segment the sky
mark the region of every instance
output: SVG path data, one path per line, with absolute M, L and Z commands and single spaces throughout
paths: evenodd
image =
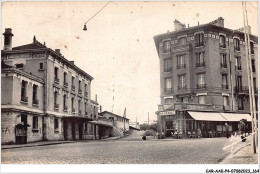
M 1 30 L 3 34 L 5 28 L 12 28 L 13 34 L 13 47 L 26 44 L 32 43 L 34 34 L 41 43 L 46 42 L 46 46 L 53 49 L 61 49 L 61 53 L 69 60 L 74 60 L 76 65 L 89 74 L 94 77 L 91 88 L 92 98 L 94 100 L 97 93 L 99 105 L 102 105 L 102 109 L 122 116 L 126 107 L 126 116 L 132 121 L 137 121 L 141 123 L 147 122 L 149 113 L 149 117 L 150 123 L 157 120 L 155 113 L 160 103 L 160 87 L 159 60 L 153 38 L 156 35 L 164 33 L 168 31 L 174 31 L 173 21 L 176 19 L 191 27 L 200 24 L 208 23 L 220 17 L 224 18 L 226 28 L 235 29 L 243 27 L 243 23 L 242 2 L 169 2 L 110 2 L 103 10 L 87 23 L 88 31 L 83 31 L 84 23 L 88 21 L 91 17 L 103 7 L 108 2 L 6 2 L 2 3 L 2 20 Z M 258 6 L 257 2 L 247 2 L 249 24 L 252 28 L 252 34 L 257 35 L 258 28 L 258 22 L 257 18 Z M 3 47 L 3 35 L 1 42 Z

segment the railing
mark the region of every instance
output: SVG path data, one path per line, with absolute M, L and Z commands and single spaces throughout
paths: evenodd
M 21 98 L 21 102 L 28 103 L 28 97 L 22 96 Z
M 249 89 L 248 86 L 235 86 L 234 89 L 235 93 L 249 93 Z
M 168 67 L 170 68 L 164 68 L 164 72 L 171 72 L 172 71 L 172 67 Z
M 179 69 L 186 68 L 186 64 L 177 64 L 177 69 Z
M 234 50 L 236 51 L 240 51 L 240 47 L 238 47 L 234 46 Z
M 34 105 L 38 105 L 39 104 L 39 100 L 37 99 L 33 99 L 33 103 Z
M 164 88 L 164 92 L 168 93 L 173 92 L 173 88 Z
M 67 108 L 68 110 L 67 106 L 64 106 L 63 111 L 66 112 L 67 112 Z
M 68 83 L 66 82 L 64 82 L 64 87 L 68 88 L 66 87 L 68 87 Z
M 55 110 L 59 109 L 59 104 L 54 104 L 54 108 Z
M 199 89 L 206 88 L 206 84 L 197 84 L 197 89 Z
M 82 93 L 82 89 L 78 89 L 78 93 L 81 94 Z
M 228 85 L 222 85 L 222 89 L 228 89 Z
M 201 63 L 196 63 L 196 67 L 204 67 L 205 66 L 205 62 L 199 62 Z
M 221 63 L 220 67 L 221 66 L 223 68 L 227 68 L 227 64 L 225 63 Z
M 72 85 L 71 88 L 72 91 L 75 91 L 75 86 Z
M 187 88 L 187 86 L 185 85 L 180 85 L 182 86 L 177 86 L 178 90 L 186 90 Z
M 56 76 L 54 79 L 54 80 L 55 83 L 59 84 L 59 80 Z

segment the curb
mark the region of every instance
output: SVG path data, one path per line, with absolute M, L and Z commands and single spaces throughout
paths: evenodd
M 69 142 L 59 142 L 51 143 L 41 144 L 27 145 L 21 146 L 7 147 L 1 147 L 1 149 L 11 149 L 20 148 L 31 147 L 44 146 L 53 145 L 60 144 L 73 143 L 73 141 Z

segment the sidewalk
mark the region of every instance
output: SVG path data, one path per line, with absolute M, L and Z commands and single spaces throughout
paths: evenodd
M 248 141 L 238 147 L 230 154 L 219 164 L 258 164 L 258 147 L 256 147 L 256 154 L 253 153 L 253 149 L 252 138 L 249 138 Z

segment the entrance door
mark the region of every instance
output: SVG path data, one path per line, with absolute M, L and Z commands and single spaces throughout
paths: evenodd
M 79 139 L 82 140 L 83 138 L 83 123 L 79 123 L 79 128 L 78 126 L 79 130 Z
M 76 138 L 76 133 L 75 126 L 75 122 L 71 122 L 72 124 L 72 139 L 75 140 Z
M 21 124 L 17 124 L 16 127 L 15 131 L 16 137 L 16 143 L 19 144 L 26 144 L 27 142 L 27 115 L 21 115 Z
M 68 140 L 68 136 L 67 127 L 68 126 L 67 123 L 68 125 L 67 120 L 63 120 L 63 128 L 64 136 L 64 140 Z

